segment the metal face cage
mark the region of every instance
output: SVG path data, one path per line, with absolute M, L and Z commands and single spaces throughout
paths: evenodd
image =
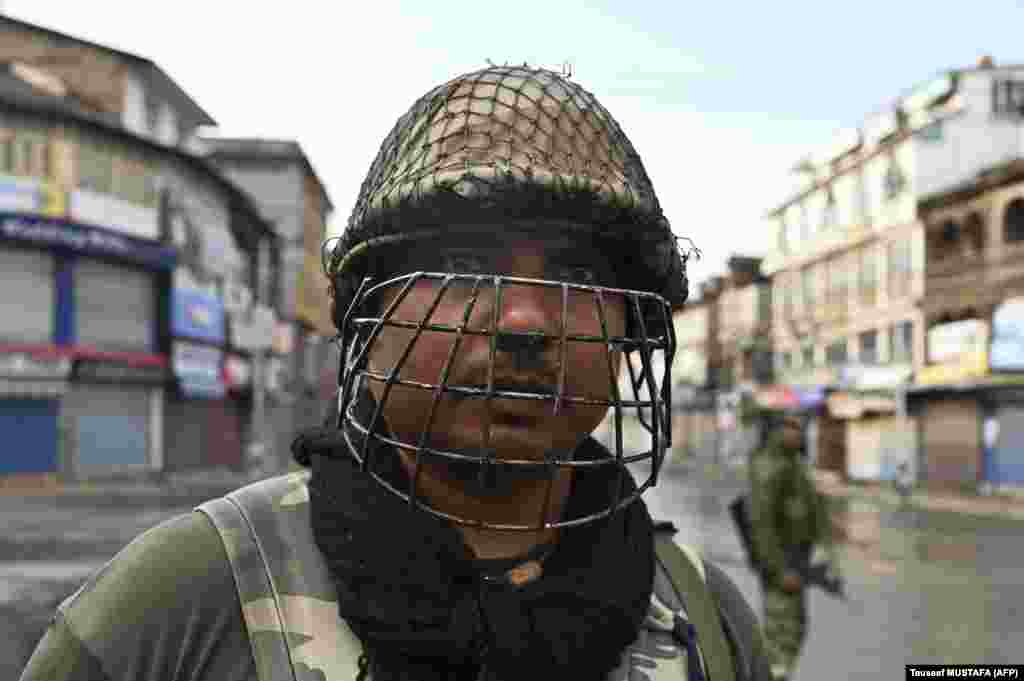
M 671 366 L 675 343 L 670 304 L 657 293 L 519 277 L 418 271 L 375 283 L 371 277 L 363 278 L 342 323 L 342 367 L 339 394 L 338 425 L 353 457 L 380 485 L 413 507 L 460 525 L 506 530 L 532 531 L 581 525 L 610 516 L 631 503 L 655 483 L 671 440 Z M 495 524 L 442 512 L 421 494 L 420 481 L 424 462 L 478 466 L 480 477 L 506 469 L 544 469 L 547 486 L 544 508 L 535 524 Z M 548 451 L 543 460 L 498 456 L 491 444 L 492 407 L 499 400 L 533 401 L 548 404 L 555 419 L 576 405 L 611 409 L 613 432 L 611 456 L 597 459 L 578 459 L 573 451 Z M 550 521 L 548 515 L 557 473 L 563 469 L 617 468 L 615 491 L 606 508 L 582 516 Z M 509 389 L 495 381 L 495 365 L 503 340 L 509 338 L 545 344 L 557 356 L 556 385 L 543 390 L 525 386 Z M 483 445 L 469 452 L 431 445 L 439 407 L 445 399 L 483 400 L 487 416 L 479 434 Z M 541 287 L 552 300 L 560 295 L 560 315 L 555 332 L 502 329 L 502 299 L 510 287 Z M 606 399 L 572 393 L 567 378 L 569 346 L 575 343 L 603 346 L 604 366 L 591 366 L 586 370 L 607 372 L 610 394 Z M 389 432 L 383 413 L 395 387 L 427 392 L 432 396 L 418 438 L 409 442 Z M 441 373 L 431 381 L 413 380 L 402 372 L 426 333 L 451 336 Z M 489 347 L 486 385 L 459 383 L 452 371 L 461 347 L 471 338 L 486 337 Z M 399 489 L 374 468 L 382 446 L 413 455 L 415 461 L 407 490 Z M 382 335 L 399 328 L 408 338 L 392 367 L 371 369 L 370 354 Z M 569 298 L 591 302 L 600 329 L 599 335 L 573 333 Z M 623 420 L 631 409 L 651 439 L 650 451 L 625 452 Z M 419 284 L 430 285 L 433 297 L 414 320 L 396 318 L 396 311 Z M 626 495 L 627 464 L 650 461 L 650 476 Z M 610 333 L 609 304 L 625 304 L 627 322 L 624 336 Z M 434 315 L 443 302 L 463 304 L 457 323 L 440 323 Z M 485 324 L 471 324 L 475 307 L 486 296 L 492 310 Z M 621 382 L 612 356 L 621 351 L 624 370 Z M 374 306 L 386 290 L 394 295 L 386 304 Z M 376 384 L 378 399 L 370 398 L 369 385 Z M 620 387 L 622 382 L 632 397 L 626 399 Z

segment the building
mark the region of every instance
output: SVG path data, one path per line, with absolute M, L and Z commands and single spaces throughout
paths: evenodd
M 759 445 L 761 434 L 756 424 L 743 423 L 741 411 L 743 397 L 773 382 L 772 350 L 771 283 L 761 272 L 761 258 L 733 256 L 727 260 L 728 272 L 715 296 L 713 304 L 717 309 L 717 331 L 713 341 L 717 348 L 716 370 L 713 383 L 716 393 L 716 424 L 719 434 L 718 456 L 724 460 L 745 461 L 749 452 Z
M 0 65 L 0 268 L 4 293 L 0 300 L 0 428 L 5 436 L 0 475 L 79 478 L 159 472 L 184 468 L 242 464 L 242 442 L 248 439 L 251 393 L 261 393 L 262 387 L 225 386 L 225 367 L 236 382 L 247 355 L 228 338 L 224 298 L 232 291 L 256 291 L 264 308 L 269 291 L 259 289 L 278 260 L 276 238 L 249 198 L 184 143 L 197 123 L 210 120 L 150 62 L 0 16 L 0 50 L 8 60 Z M 141 130 L 132 117 L 132 77 L 150 103 L 158 100 L 156 126 Z
M 1024 485 L 1024 347 L 1021 329 L 1024 289 L 1024 160 L 1015 160 L 990 169 L 945 192 L 924 198 L 919 207 L 928 234 L 924 295 L 921 306 L 927 326 L 925 366 L 918 372 L 909 405 L 920 418 L 923 449 L 927 451 L 923 476 L 934 486 L 952 486 L 979 483 L 994 487 Z
M 700 286 L 700 298 L 688 303 L 673 316 L 676 340 L 676 352 L 672 369 L 673 391 L 673 452 L 675 458 L 691 458 L 714 459 L 718 450 L 714 388 L 712 378 L 711 368 L 718 365 L 717 325 L 719 308 L 714 304 L 714 289 L 708 282 Z
M 199 128 L 217 124 L 163 69 L 149 59 L 78 38 L 44 27 L 19 20 L 7 15 L 0 15 L 0 62 L 7 64 L 35 90 L 60 99 L 85 114 L 167 146 L 193 147 Z
M 700 297 L 675 314 L 677 349 L 672 372 L 674 384 L 674 447 L 680 456 L 693 456 L 710 460 L 741 461 L 759 443 L 761 433 L 756 426 L 745 423 L 741 416 L 741 399 L 772 381 L 771 322 L 771 282 L 760 273 L 761 258 L 734 255 L 727 260 L 728 275 L 711 277 L 700 285 Z
M 337 352 L 332 340 L 337 332 L 331 319 L 327 280 L 322 270 L 321 249 L 333 207 L 325 188 L 299 143 L 288 140 L 217 138 L 202 138 L 206 157 L 228 177 L 250 195 L 273 226 L 281 244 L 281 262 L 277 308 L 280 314 L 273 357 L 268 367 L 272 386 L 267 427 L 274 457 L 283 465 L 290 458 L 289 446 L 296 430 L 320 424 L 337 382 Z
M 904 461 L 926 479 L 933 445 L 927 428 L 920 431 L 917 414 L 906 414 L 906 396 L 911 380 L 927 365 L 927 339 L 932 318 L 926 291 L 926 250 L 934 254 L 943 237 L 922 218 L 922 200 L 956 188 L 985 170 L 1017 158 L 1021 152 L 1020 86 L 1016 85 L 1024 71 L 1017 66 L 997 67 L 986 57 L 976 67 L 948 70 L 907 92 L 885 108 L 867 117 L 859 128 L 838 133 L 833 146 L 803 159 L 796 168 L 797 186 L 793 194 L 767 215 L 776 242 L 763 267 L 774 280 L 773 333 L 779 382 L 802 392 L 798 398 L 816 412 L 813 438 L 819 467 L 845 477 L 870 480 L 888 479 Z

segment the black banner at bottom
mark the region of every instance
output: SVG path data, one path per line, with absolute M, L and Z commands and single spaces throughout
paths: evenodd
M 906 674 L 904 679 L 927 679 L 931 678 L 954 679 L 988 678 L 999 679 L 1015 679 L 1024 681 L 1024 665 L 973 664 L 927 665 L 915 665 L 911 664 L 905 666 Z

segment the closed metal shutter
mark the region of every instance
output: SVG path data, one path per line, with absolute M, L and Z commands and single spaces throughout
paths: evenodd
M 76 475 L 85 476 L 137 471 L 150 466 L 149 448 L 150 434 L 150 389 L 145 387 L 77 385 L 64 401 L 64 416 L 73 429 L 74 445 L 73 469 Z
M 1000 408 L 997 413 L 999 429 L 989 464 L 988 479 L 995 484 L 1024 485 L 1024 407 L 1015 406 Z
M 881 443 L 883 431 L 882 426 L 887 419 L 878 419 L 868 418 L 851 420 L 848 424 L 847 431 L 847 475 L 852 480 L 873 481 L 879 479 L 881 474 Z
M 0 338 L 0 342 L 15 343 L 51 343 L 54 333 L 55 279 L 54 275 L 55 261 L 51 254 L 31 251 L 15 250 L 0 247 Z
M 928 485 L 940 487 L 954 487 L 962 483 L 977 482 L 980 453 L 980 425 L 977 404 L 972 400 L 934 400 L 927 405 L 924 420 L 923 442 Z
M 54 400 L 20 399 L 0 399 L 0 431 L 4 439 L 4 445 L 0 449 L 0 475 L 56 472 L 58 468 L 58 402 Z
M 82 259 L 76 262 L 74 270 L 76 311 L 78 343 L 110 350 L 143 351 L 151 349 L 154 345 L 156 300 L 153 276 L 145 271 L 91 260 Z

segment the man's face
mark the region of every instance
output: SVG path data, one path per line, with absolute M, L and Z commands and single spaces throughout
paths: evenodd
M 491 330 L 497 312 L 500 334 L 492 365 L 495 390 L 555 394 L 562 374 L 566 396 L 605 400 L 612 396 L 613 376 L 618 376 L 621 354 L 600 342 L 566 341 L 563 353 L 558 337 L 562 329 L 562 288 L 503 283 L 500 310 L 492 282 L 484 281 L 469 316 L 467 329 Z M 426 444 L 435 448 L 478 456 L 488 447 L 497 458 L 543 461 L 548 452 L 565 459 L 595 428 L 607 413 L 607 406 L 562 403 L 556 415 L 553 400 L 467 397 L 444 392 L 438 403 Z M 610 265 L 601 253 L 570 241 L 495 236 L 460 240 L 458 245 L 417 243 L 399 272 L 423 271 L 500 275 L 598 285 L 614 285 Z M 383 415 L 390 432 L 401 441 L 417 445 L 430 417 L 434 391 L 395 385 L 385 399 Z M 444 331 L 423 331 L 398 374 L 401 379 L 437 385 L 458 335 Z M 464 334 L 452 359 L 447 384 L 487 388 L 491 363 L 491 338 L 487 335 Z M 565 335 L 602 336 L 602 327 L 595 293 L 569 289 L 565 312 Z M 386 375 L 397 365 L 416 333 L 411 329 L 385 327 L 370 351 L 369 370 Z M 462 323 L 473 294 L 473 281 L 452 281 L 429 321 L 457 328 Z M 443 287 L 438 279 L 417 282 L 391 316 L 395 321 L 421 322 Z M 626 328 L 626 300 L 622 295 L 603 293 L 603 309 L 608 336 L 624 336 Z M 500 333 L 537 332 L 557 336 L 542 343 Z M 369 388 L 378 402 L 384 399 L 385 384 L 370 379 Z M 400 286 L 382 296 L 381 311 L 394 299 Z

